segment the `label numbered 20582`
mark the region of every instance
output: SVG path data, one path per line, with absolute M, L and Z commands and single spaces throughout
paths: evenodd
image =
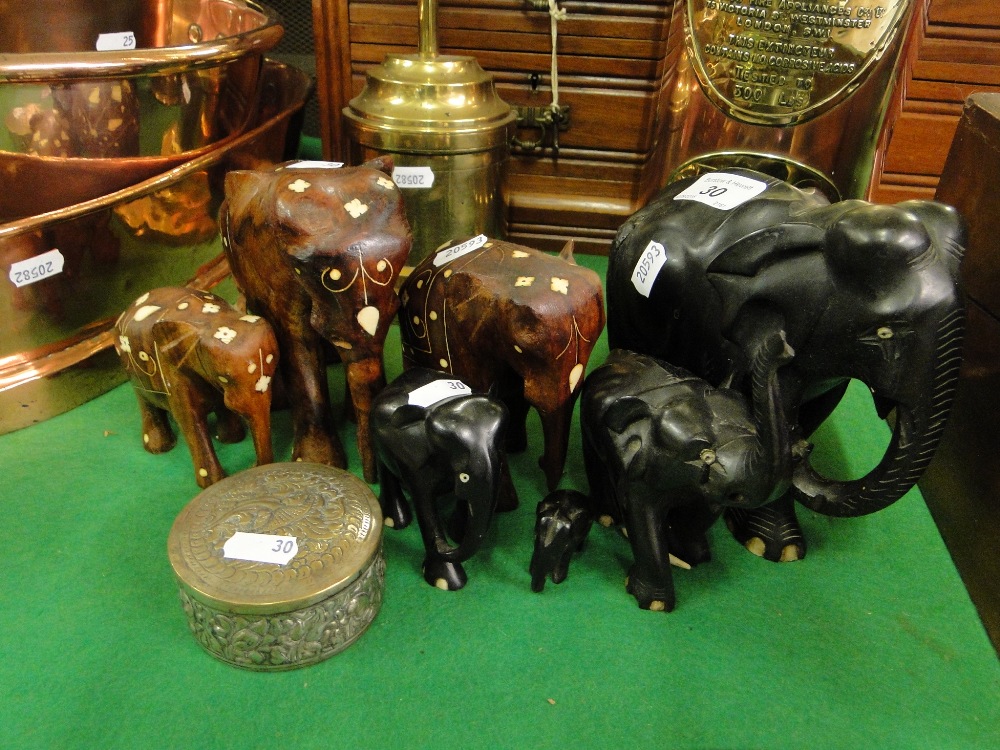
M 58 249 L 54 249 L 47 252 L 31 258 L 13 263 L 10 268 L 8 276 L 10 281 L 17 287 L 22 287 L 59 274 L 63 271 L 64 263 L 64 258 Z

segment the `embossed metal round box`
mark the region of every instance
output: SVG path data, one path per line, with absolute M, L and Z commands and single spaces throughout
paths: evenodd
M 343 470 L 313 463 L 279 463 L 256 467 L 220 481 L 201 492 L 178 516 L 168 538 L 169 559 L 179 582 L 183 607 L 196 640 L 212 655 L 228 663 L 252 670 L 285 670 L 316 663 L 343 650 L 362 634 L 381 608 L 384 568 L 381 546 L 382 518 L 377 500 L 364 481 Z

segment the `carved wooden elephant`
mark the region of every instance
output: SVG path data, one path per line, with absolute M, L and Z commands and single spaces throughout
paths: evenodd
M 752 354 L 753 399 L 749 402 L 736 390 L 715 388 L 684 370 L 647 356 L 617 348 L 585 381 L 581 410 L 584 456 L 595 516 L 606 515 L 625 524 L 635 561 L 629 573 L 628 588 L 643 609 L 671 611 L 676 599 L 670 569 L 671 557 L 690 566 L 710 559 L 706 532 L 725 507 L 756 508 L 785 491 L 791 480 L 792 452 L 783 420 L 778 369 L 793 359 L 782 330 L 758 335 L 748 347 Z
M 536 521 L 534 535 L 534 547 L 529 569 L 531 576 L 531 590 L 537 593 L 543 591 L 547 577 L 551 577 L 553 583 L 558 584 L 566 579 L 572 555 L 581 549 L 592 525 L 593 517 L 588 498 L 578 491 L 560 489 L 548 494 L 536 507 Z
M 530 405 L 540 413 L 546 447 L 540 461 L 550 490 L 557 486 L 565 464 L 572 412 L 587 363 L 605 321 L 601 280 L 596 273 L 573 263 L 571 243 L 558 258 L 524 246 L 481 236 L 449 246 L 421 261 L 399 291 L 405 311 L 401 314 L 404 366 L 420 365 L 449 372 L 480 391 L 494 390 L 505 403 L 512 417 L 507 450 L 516 451 L 526 446 L 525 418 Z
M 393 163 L 386 157 L 357 168 L 294 168 L 294 162 L 268 171 L 233 171 L 226 176 L 226 200 L 221 213 L 224 246 L 236 281 L 247 298 L 248 308 L 267 316 L 274 327 L 283 353 L 282 370 L 292 407 L 294 434 L 293 459 L 346 467 L 346 458 L 333 424 L 325 369 L 324 344 L 331 343 L 346 366 L 346 377 L 357 422 L 357 441 L 366 481 L 376 482 L 377 472 L 370 441 L 369 414 L 372 399 L 384 387 L 383 342 L 400 303 L 393 288 L 410 250 L 411 238 L 400 192 L 390 177 Z
M 426 553 L 422 571 L 426 582 L 445 590 L 460 590 L 468 580 L 461 564 L 480 548 L 501 495 L 509 483 L 503 446 L 508 411 L 499 400 L 473 391 L 465 384 L 437 370 L 415 367 L 403 373 L 376 397 L 371 415 L 374 441 L 380 462 L 381 504 L 387 527 L 403 528 L 411 521 L 404 491 L 412 497 Z M 459 543 L 450 544 L 439 504 L 449 494 L 454 496 L 457 522 L 448 530 Z
M 825 476 L 805 457 L 795 465 L 793 485 L 787 494 L 762 508 L 726 511 L 735 537 L 754 553 L 775 561 L 797 560 L 805 554 L 806 543 L 795 514 L 796 501 L 827 516 L 852 517 L 878 512 L 903 497 L 915 484 L 932 458 L 942 435 L 958 381 L 965 316 L 959 270 L 966 238 L 964 222 L 953 208 L 921 199 L 888 206 L 850 199 L 829 205 L 822 195 L 750 170 L 736 168 L 674 182 L 622 225 L 611 248 L 607 276 L 609 345 L 668 360 L 717 385 L 725 383 L 751 396 L 746 347 L 733 337 L 736 330 L 760 328 L 765 319 L 777 318 L 797 356 L 782 375 L 786 389 L 783 407 L 792 443 L 808 438 L 833 410 L 852 377 L 871 388 L 876 413 L 884 419 L 892 412 L 893 434 L 880 460 L 865 475 L 847 480 Z
M 203 488 L 226 476 L 214 451 L 207 421 L 209 413 L 216 413 L 218 438 L 224 442 L 239 442 L 246 434 L 240 417 L 248 421 L 259 465 L 273 461 L 270 431 L 271 382 L 278 364 L 278 345 L 270 325 L 261 317 L 242 313 L 214 294 L 183 287 L 163 287 L 142 295 L 118 317 L 115 347 L 135 389 L 141 411 L 144 447 L 151 453 L 168 452 L 176 442 L 167 414 L 172 414 L 186 440 L 193 459 L 197 483 Z

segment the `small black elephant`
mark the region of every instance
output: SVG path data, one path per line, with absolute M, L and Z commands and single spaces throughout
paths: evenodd
M 672 559 L 690 566 L 710 559 L 706 533 L 725 507 L 753 508 L 763 504 L 786 489 L 791 478 L 792 449 L 781 421 L 779 369 L 794 357 L 781 330 L 760 339 L 752 349 L 755 397 L 752 408 L 740 392 L 717 388 L 683 370 L 650 357 L 625 350 L 613 350 L 605 363 L 585 380 L 581 415 L 585 465 L 590 484 L 592 509 L 596 516 L 606 515 L 625 526 L 634 557 L 626 587 L 643 609 L 671 611 L 676 603 L 670 567 Z
M 586 495 L 574 490 L 560 489 L 548 494 L 537 506 L 533 553 L 530 565 L 531 589 L 537 593 L 543 591 L 547 577 L 551 577 L 553 583 L 558 584 L 566 579 L 572 555 L 580 550 L 591 528 L 593 517 Z
M 512 490 L 504 449 L 508 417 L 507 409 L 497 398 L 472 392 L 468 386 L 446 373 L 424 368 L 406 370 L 374 399 L 371 412 L 372 433 L 380 480 L 380 503 L 387 527 L 402 529 L 412 521 L 404 490 L 413 501 L 426 553 L 423 570 L 425 581 L 444 590 L 458 590 L 466 584 L 468 578 L 461 564 L 478 550 L 488 530 L 501 495 Z M 455 511 L 450 525 L 442 520 L 442 500 L 451 493 L 455 498 Z M 505 497 L 503 503 L 509 505 L 511 498 Z M 458 542 L 452 546 L 449 535 Z

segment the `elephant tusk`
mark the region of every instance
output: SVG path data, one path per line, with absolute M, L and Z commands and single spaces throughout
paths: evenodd
M 380 318 L 380 311 L 375 307 L 370 305 L 361 309 L 357 315 L 357 320 L 359 324 L 369 335 L 374 336 L 377 330 Z
M 668 558 L 671 565 L 687 570 L 691 570 L 692 566 L 686 562 L 678 558 L 672 554 L 668 554 Z

